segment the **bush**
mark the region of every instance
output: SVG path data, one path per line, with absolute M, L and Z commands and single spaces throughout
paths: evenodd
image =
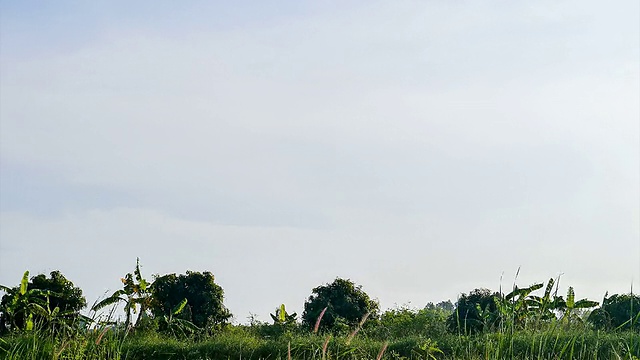
M 223 305 L 224 293 L 222 288 L 214 282 L 214 276 L 209 272 L 197 272 L 187 271 L 186 275 L 182 274 L 178 275 L 172 274 L 156 277 L 152 287 L 152 299 L 151 310 L 155 318 L 161 318 L 171 315 L 174 309 L 186 299 L 187 303 L 183 311 L 177 316 L 181 319 L 189 321 L 201 329 L 211 329 L 225 324 L 231 317 L 231 312 Z
M 611 330 L 616 329 L 629 330 L 627 329 L 640 330 L 640 296 L 632 294 L 615 294 L 610 297 L 605 297 L 601 307 L 595 310 L 589 315 L 588 320 L 591 323 L 598 329 Z
M 377 302 L 373 300 L 362 290 L 361 286 L 357 286 L 350 280 L 346 279 L 336 278 L 333 283 L 320 286 L 313 289 L 312 294 L 305 303 L 302 318 L 303 325 L 309 328 L 314 326 L 318 318 L 325 308 L 327 309 L 324 314 L 319 325 L 323 329 L 327 329 L 337 332 L 348 329 L 358 324 L 364 316 L 368 313 L 370 314 L 369 318 L 374 319 L 377 317 L 379 306 Z
M 449 330 L 455 333 L 460 333 L 469 334 L 476 333 L 491 329 L 496 327 L 500 320 L 497 309 L 496 303 L 501 297 L 499 293 L 493 293 L 487 289 L 476 289 L 468 294 L 462 294 L 456 303 L 456 307 L 452 314 L 447 319 L 447 326 Z
M 5 289 L 7 293 L 2 298 L 0 302 L 0 333 L 5 332 L 11 328 L 25 329 L 27 322 L 33 322 L 49 329 L 56 330 L 69 325 L 79 318 L 79 313 L 86 305 L 86 300 L 81 289 L 77 287 L 59 271 L 52 271 L 49 278 L 44 274 L 35 275 L 27 284 L 28 271 L 24 274 L 23 282 L 26 286 L 24 294 L 21 294 L 21 286 L 17 286 L 10 289 Z
M 440 335 L 446 331 L 446 324 L 447 316 L 451 313 L 441 308 L 433 307 L 426 307 L 422 309 L 412 309 L 404 306 L 398 308 L 385 311 L 380 317 L 378 324 L 373 332 L 377 338 L 384 339 L 397 339 L 412 336 L 421 336 L 432 337 Z

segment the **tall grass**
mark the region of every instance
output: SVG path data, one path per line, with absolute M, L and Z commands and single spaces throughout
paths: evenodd
M 323 333 L 319 330 L 320 316 L 312 331 L 300 327 L 285 331 L 264 333 L 261 328 L 275 326 L 266 324 L 229 326 L 211 336 L 198 335 L 177 337 L 159 333 L 152 327 L 138 329 L 133 332 L 110 323 L 111 315 L 104 321 L 95 321 L 106 325 L 91 329 L 76 327 L 74 331 L 58 332 L 39 330 L 12 334 L 0 338 L 0 359 L 49 359 L 144 360 L 148 359 L 171 360 L 204 360 L 217 359 L 248 360 L 257 359 L 352 360 L 390 359 L 397 360 L 426 359 L 499 360 L 513 359 L 518 360 L 567 359 L 640 360 L 640 333 L 631 331 L 596 331 L 581 323 L 559 325 L 559 323 L 542 324 L 525 329 L 501 328 L 496 332 L 487 331 L 472 335 L 448 333 L 444 329 L 444 318 L 438 316 L 415 318 L 417 326 L 401 331 L 405 323 L 393 324 L 390 332 L 366 314 L 350 333 L 342 334 Z
M 131 360 L 154 359 L 166 360 L 183 359 L 287 359 L 338 359 L 343 360 L 380 359 L 518 359 L 527 360 L 550 359 L 624 359 L 635 360 L 640 357 L 640 334 L 632 332 L 600 332 L 588 330 L 573 330 L 561 329 L 537 332 L 527 331 L 488 333 L 469 336 L 450 334 L 443 334 L 435 339 L 419 336 L 389 339 L 372 338 L 362 334 L 348 341 L 347 336 L 328 336 L 317 334 L 291 334 L 272 339 L 265 339 L 249 332 L 233 329 L 205 338 L 176 339 L 152 332 L 131 334 L 109 330 L 105 332 L 93 331 L 57 338 L 41 332 L 36 332 L 0 338 L 0 359 L 102 359 Z M 438 351 L 422 351 L 430 346 Z
M 101 332 L 95 331 L 58 336 L 45 331 L 37 330 L 26 333 L 18 334 L 0 338 L 0 359 L 97 359 L 119 360 L 125 358 L 122 347 L 127 337 L 123 334 L 116 334 L 112 331 Z

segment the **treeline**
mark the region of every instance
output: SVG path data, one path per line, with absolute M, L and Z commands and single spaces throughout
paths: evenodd
M 605 297 L 602 304 L 592 300 L 577 298 L 571 286 L 561 296 L 555 279 L 525 287 L 514 286 L 509 293 L 492 292 L 486 289 L 476 289 L 461 295 L 455 304 L 445 301 L 435 304 L 430 303 L 422 309 L 403 307 L 381 311 L 377 302 L 351 280 L 337 278 L 333 282 L 313 288 L 301 315 L 287 312 L 284 303 L 275 310 L 268 323 L 252 319 L 247 326 L 260 336 L 274 337 L 293 332 L 331 333 L 348 335 L 363 332 L 371 337 L 384 339 L 415 335 L 435 337 L 445 332 L 461 335 L 496 332 L 503 333 L 507 330 L 543 329 L 551 326 L 568 328 L 577 325 L 605 331 L 640 330 L 640 297 L 633 294 L 617 294 Z M 14 287 L 0 286 L 5 293 L 0 302 L 0 334 L 41 329 L 55 333 L 91 329 L 98 325 L 121 327 L 129 331 L 153 331 L 177 337 L 211 335 L 228 327 L 232 314 L 224 305 L 224 292 L 210 272 L 191 272 L 155 276 L 152 282 L 142 276 L 139 260 L 133 272 L 127 274 L 121 279 L 123 287 L 90 307 L 94 315 L 90 317 L 80 314 L 88 305 L 81 290 L 57 271 L 51 272 L 49 277 L 43 274 L 29 278 L 29 273 L 25 272 L 20 284 Z M 115 306 L 120 304 L 124 310 L 124 321 L 116 321 Z

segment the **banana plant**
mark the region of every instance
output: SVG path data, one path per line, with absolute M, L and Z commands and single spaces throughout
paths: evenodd
M 557 309 L 563 312 L 561 318 L 561 319 L 565 324 L 569 324 L 572 321 L 583 321 L 576 313 L 577 310 L 582 309 L 587 309 L 595 307 L 599 305 L 598 302 L 586 299 L 582 299 L 577 301 L 575 299 L 575 295 L 573 287 L 569 287 L 567 293 L 567 299 L 565 300 L 561 297 L 558 298 L 556 302 L 557 306 L 556 305 Z
M 40 312 L 39 314 L 43 319 L 45 324 L 49 324 L 51 332 L 59 329 L 63 331 L 70 331 L 73 329 L 69 320 L 73 320 L 75 319 L 80 320 L 80 324 L 84 324 L 86 326 L 94 321 L 92 318 L 81 314 L 77 314 L 74 310 L 61 310 L 59 306 L 55 306 L 52 310 L 50 296 L 57 296 L 57 294 L 52 292 L 46 298 L 46 306 L 44 306 L 44 312 Z
M 152 300 L 151 293 L 151 288 L 152 284 L 142 277 L 140 269 L 139 258 L 137 258 L 136 267 L 133 274 L 131 273 L 126 274 L 121 280 L 123 284 L 123 288 L 116 291 L 110 296 L 95 304 L 92 308 L 93 311 L 97 311 L 105 307 L 119 303 L 124 303 L 124 310 L 126 315 L 125 322 L 125 328 L 131 327 L 132 314 L 138 314 L 134 327 L 138 325 L 143 315 L 150 309 Z
M 182 313 L 187 305 L 188 300 L 185 298 L 178 304 L 174 307 L 169 315 L 164 315 L 161 319 L 165 328 L 175 336 L 191 334 L 201 330 L 201 329 L 190 321 L 176 317 Z
M 277 308 L 275 314 L 269 314 L 274 322 L 274 325 L 281 325 L 286 326 L 290 325 L 295 324 L 297 315 L 297 313 L 287 314 L 284 304 L 281 304 L 279 308 Z
M 29 331 L 33 330 L 35 325 L 34 319 L 34 315 L 46 316 L 48 312 L 46 308 L 49 297 L 53 294 L 50 290 L 28 289 L 29 275 L 29 271 L 25 271 L 18 289 L 14 289 L 0 284 L 0 290 L 4 291 L 9 296 L 0 309 L 2 313 L 2 320 L 5 324 L 14 329 L 20 329 L 20 325 L 24 326 L 24 330 Z
M 556 282 L 553 278 L 550 278 L 545 289 L 544 295 L 542 297 L 536 296 L 530 296 L 528 300 L 529 307 L 534 314 L 537 320 L 547 321 L 557 319 L 553 311 L 557 309 L 558 305 L 557 296 L 551 296 L 553 288 Z
M 491 311 L 490 305 L 486 305 L 483 309 L 479 304 L 475 304 L 476 310 L 479 318 L 482 323 L 482 328 L 486 331 L 491 330 L 494 325 L 496 317 L 495 313 Z
M 525 288 L 521 288 L 516 285 L 511 292 L 500 298 L 494 298 L 500 317 L 503 326 L 509 328 L 516 326 L 526 326 L 532 314 L 531 310 L 532 300 L 531 293 L 543 287 L 543 283 L 538 283 Z

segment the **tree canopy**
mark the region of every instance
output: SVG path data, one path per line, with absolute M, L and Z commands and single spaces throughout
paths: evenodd
M 603 301 L 602 306 L 591 313 L 588 319 L 596 328 L 605 330 L 620 329 L 631 329 L 640 330 L 640 296 L 633 294 L 615 294 L 609 297 L 605 297 Z
M 3 287 L 6 293 L 0 302 L 0 331 L 13 327 L 18 328 L 29 328 L 33 322 L 47 326 L 57 328 L 64 323 L 70 323 L 78 317 L 80 312 L 86 305 L 86 300 L 81 289 L 77 287 L 59 271 L 52 271 L 49 278 L 44 274 L 40 274 L 33 277 L 27 282 L 29 272 L 26 272 L 20 285 L 12 288 Z
M 502 299 L 500 293 L 493 293 L 487 289 L 476 289 L 468 294 L 462 294 L 456 303 L 456 308 L 447 319 L 447 325 L 450 330 L 455 332 L 472 333 L 481 331 L 490 326 L 494 326 L 499 320 L 499 313 L 498 315 L 496 300 Z
M 167 316 L 186 299 L 186 305 L 183 311 L 178 315 L 181 319 L 188 320 L 198 327 L 210 329 L 216 326 L 226 323 L 232 316 L 228 309 L 223 305 L 224 293 L 222 287 L 215 283 L 213 274 L 207 271 L 201 272 L 187 271 L 186 274 L 169 274 L 156 277 L 152 287 L 152 299 L 151 310 L 155 318 Z
M 312 289 L 312 293 L 304 305 L 304 311 L 302 315 L 302 320 L 304 325 L 311 327 L 315 325 L 316 321 L 325 308 L 326 309 L 320 323 L 320 328 L 334 330 L 338 329 L 341 325 L 352 326 L 358 324 L 363 317 L 369 312 L 371 318 L 377 318 L 380 304 L 370 298 L 367 293 L 363 291 L 360 285 L 356 286 L 351 280 L 347 279 L 336 278 L 331 284 L 326 284 Z

